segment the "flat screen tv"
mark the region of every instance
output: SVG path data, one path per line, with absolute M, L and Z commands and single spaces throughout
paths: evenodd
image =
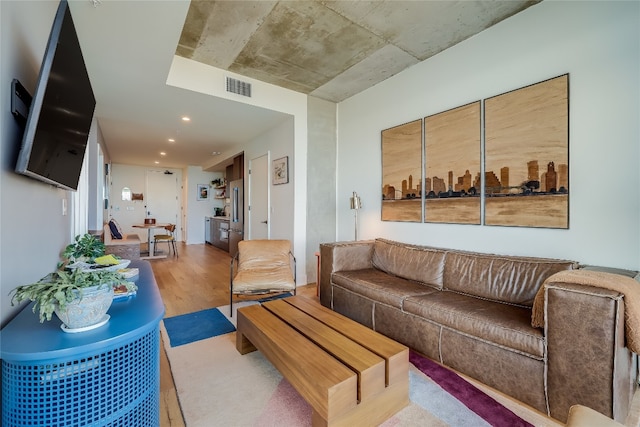
M 80 175 L 96 103 L 71 14 L 66 0 L 62 0 L 58 8 L 47 44 L 35 91 L 30 104 L 16 167 L 17 172 L 68 190 L 77 190 Z

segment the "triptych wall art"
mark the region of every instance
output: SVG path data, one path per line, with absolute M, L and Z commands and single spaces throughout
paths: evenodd
M 436 114 L 382 131 L 382 220 L 391 221 L 472 224 L 531 227 L 569 228 L 568 198 L 569 190 L 568 133 L 568 74 L 555 78 Z
M 420 222 L 422 218 L 422 124 L 421 119 L 382 131 L 382 165 L 383 187 L 382 220 L 397 221 Z

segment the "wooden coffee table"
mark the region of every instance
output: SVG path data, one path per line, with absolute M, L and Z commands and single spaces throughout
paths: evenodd
M 236 344 L 237 349 L 242 355 L 259 349 L 311 406 L 313 426 L 333 426 L 378 425 L 409 404 L 408 387 L 408 348 L 323 306 L 311 299 L 300 296 L 294 296 L 238 309 Z

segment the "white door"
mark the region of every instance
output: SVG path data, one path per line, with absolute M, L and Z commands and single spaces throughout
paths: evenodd
M 269 201 L 270 197 L 269 192 L 270 187 L 269 182 L 269 153 L 250 160 L 249 165 L 249 195 L 248 199 L 249 209 L 249 239 L 267 239 L 270 237 L 269 212 Z
M 146 190 L 147 194 L 144 195 L 146 208 L 146 217 L 154 218 L 157 223 L 167 223 L 176 224 L 176 240 L 181 241 L 179 217 L 178 194 L 179 188 L 178 177 L 176 173 L 167 174 L 163 171 L 155 170 L 146 170 Z M 151 233 L 156 233 L 161 234 L 162 229 L 154 229 Z

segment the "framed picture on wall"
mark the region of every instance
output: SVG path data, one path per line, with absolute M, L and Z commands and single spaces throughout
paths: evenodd
M 435 114 L 424 118 L 425 136 L 425 222 L 438 223 L 481 224 L 481 105 L 478 101 Z
M 273 174 L 273 185 L 285 184 L 289 182 L 288 173 L 288 156 L 287 156 L 273 160 L 272 164 Z
M 569 74 L 561 76 L 508 92 L 485 100 L 485 185 L 485 225 L 491 225 L 569 229 Z
M 422 222 L 422 203 L 423 199 L 422 182 L 422 119 L 414 121 L 383 130 L 381 134 L 382 168 L 382 204 L 381 221 L 416 222 Z
M 209 186 L 206 184 L 198 184 L 197 187 L 197 200 L 199 201 L 208 200 L 209 194 Z

